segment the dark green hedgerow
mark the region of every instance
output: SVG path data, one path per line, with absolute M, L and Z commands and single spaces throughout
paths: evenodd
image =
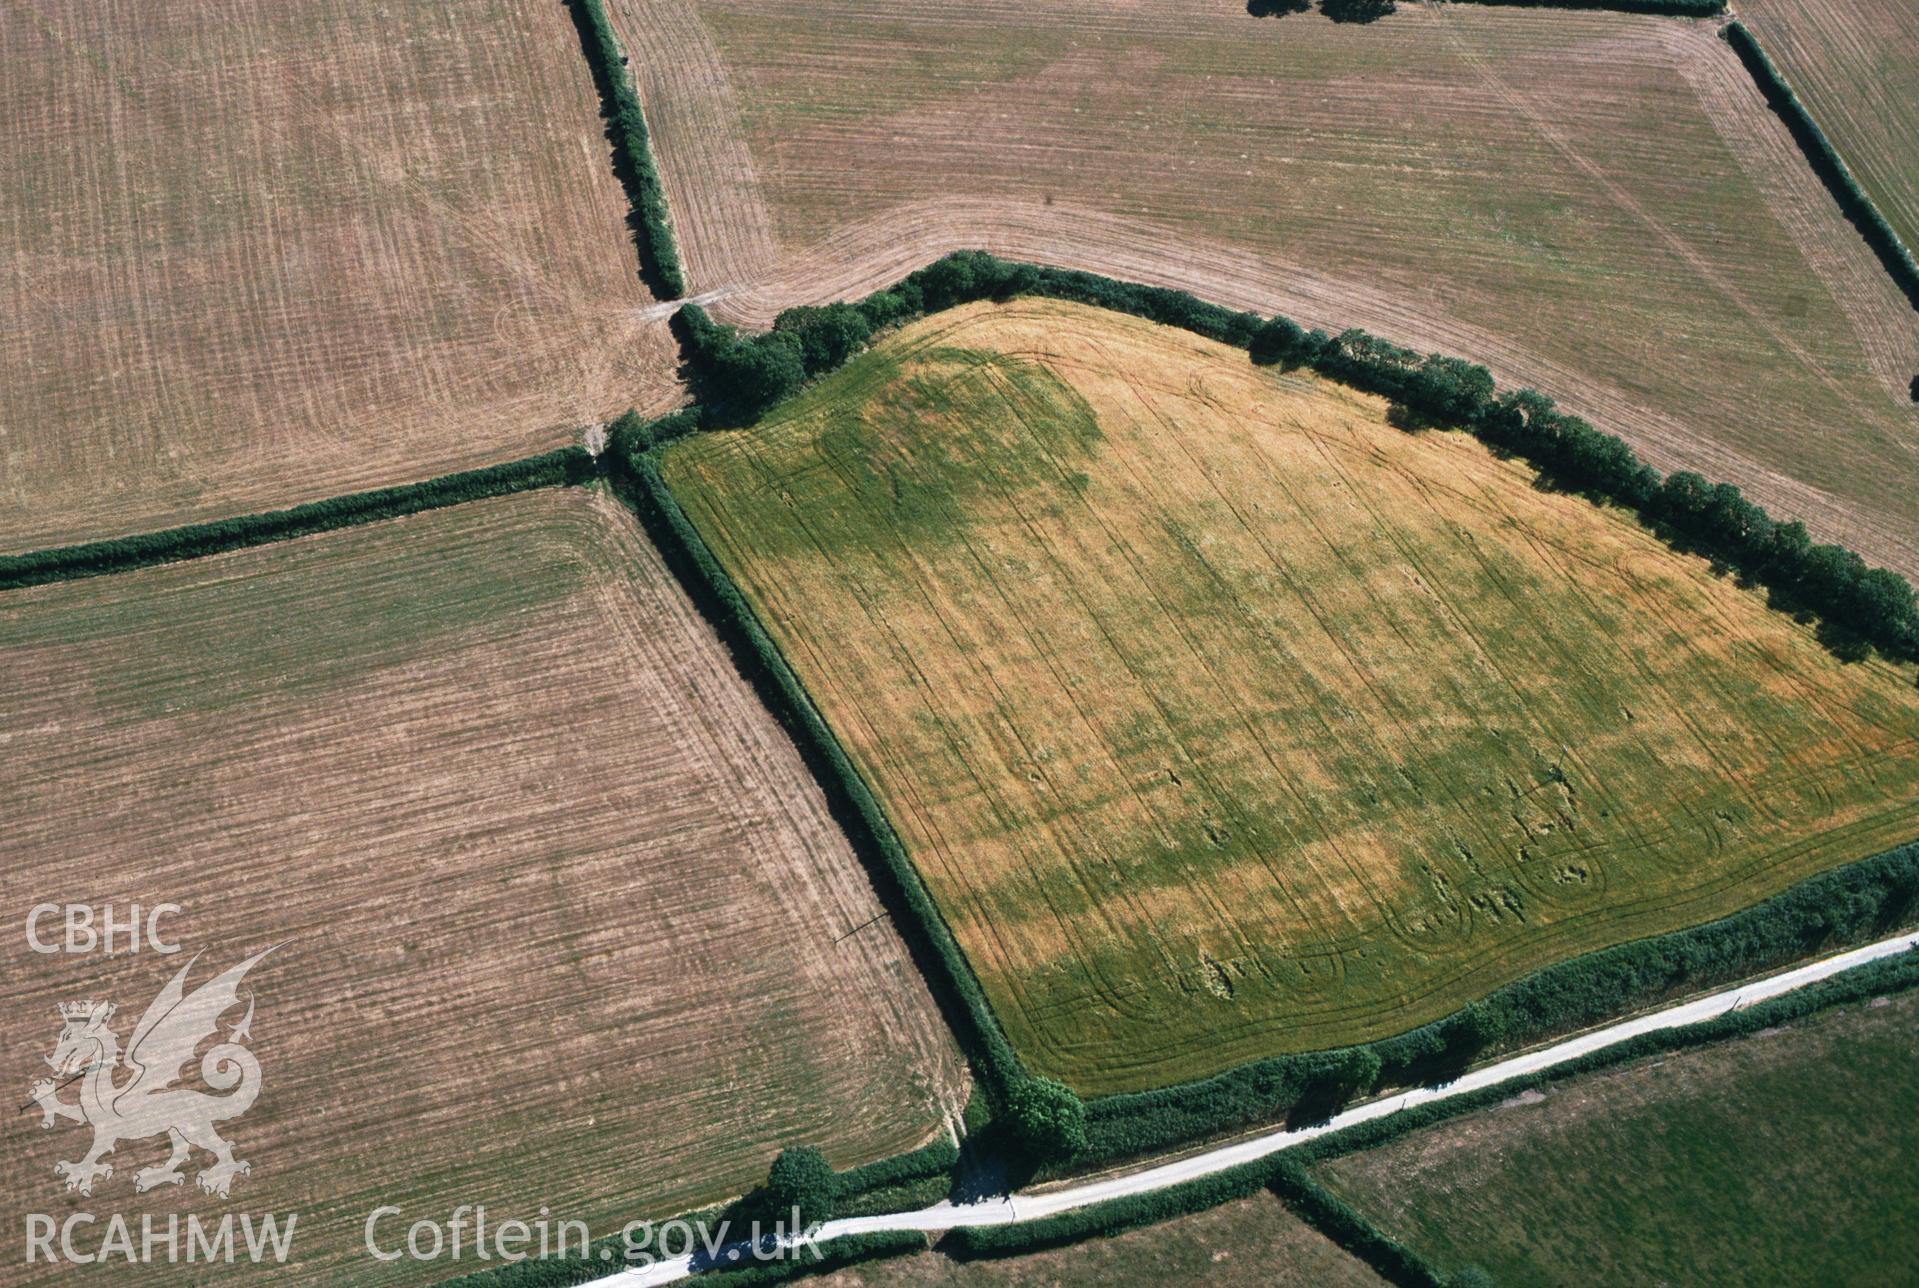
M 443 476 L 420 483 L 349 494 L 282 510 L 0 558 L 0 589 L 103 575 L 234 550 L 526 490 L 583 483 L 597 475 L 595 460 L 584 448 L 572 447 L 501 465 Z
M 1485 368 L 1441 355 L 1420 355 L 1354 329 L 1336 336 L 1206 303 L 1188 293 L 962 252 L 941 259 L 853 305 L 840 306 L 833 345 L 810 345 L 804 332 L 830 311 L 817 310 L 788 329 L 751 337 L 715 324 L 694 306 L 681 311 L 682 336 L 706 395 L 734 409 L 707 419 L 720 424 L 745 419 L 840 362 L 873 332 L 969 301 L 1035 295 L 1114 309 L 1247 349 L 1256 362 L 1297 364 L 1394 400 L 1412 422 L 1462 425 L 1500 450 L 1522 456 L 1555 482 L 1635 508 L 1679 544 L 1703 550 L 1849 625 L 1894 657 L 1919 654 L 1919 625 L 1909 585 L 1834 546 L 1812 546 L 1800 524 L 1777 524 L 1733 490 L 1681 472 L 1663 480 L 1618 439 L 1555 409 L 1550 399 L 1526 389 L 1498 395 Z M 1546 968 L 1439 1022 L 1362 1047 L 1260 1060 L 1202 1081 L 1090 1103 L 1086 1144 L 1071 1161 L 1081 1166 L 1160 1150 L 1290 1114 L 1299 1122 L 1326 1115 L 1364 1087 L 1446 1079 L 1491 1045 L 1536 1040 L 1699 985 L 1765 969 L 1911 914 L 1916 849 L 1908 847 L 1809 879 L 1771 900 L 1714 923 L 1606 950 Z M 795 681 L 729 577 L 700 542 L 696 576 L 725 615 L 751 624 L 750 654 L 779 661 L 771 706 L 801 709 L 807 734 L 880 845 L 886 871 L 911 892 L 901 929 L 953 981 L 985 1057 L 981 1068 L 998 1103 L 1023 1069 L 985 1006 L 978 985 L 875 802 Z M 743 390 L 735 375 L 769 345 L 781 351 Z M 692 546 L 699 538 L 674 504 L 671 543 Z M 646 473 L 656 509 L 669 501 L 655 469 Z M 691 411 L 673 425 L 677 435 L 695 418 Z
M 698 1273 L 697 1282 L 704 1288 L 753 1288 L 826 1273 L 864 1262 L 923 1252 L 928 1246 L 925 1235 L 916 1231 L 892 1231 L 855 1235 L 846 1235 L 819 1243 L 815 1251 L 793 1250 L 779 1260 L 752 1263 L 736 1268 L 717 1267 Z
M 1453 1282 L 1417 1254 L 1386 1237 L 1356 1211 L 1318 1184 L 1306 1170 L 1311 1164 L 1382 1144 L 1410 1131 L 1498 1104 L 1524 1091 L 1625 1061 L 1714 1043 L 1798 1019 L 1815 1011 L 1919 987 L 1919 952 L 1908 952 L 1852 969 L 1823 982 L 1697 1024 L 1642 1035 L 1534 1075 L 1513 1079 L 1480 1091 L 1402 1111 L 1314 1139 L 1284 1152 L 1150 1193 L 1117 1199 L 1022 1225 L 957 1229 L 948 1240 L 959 1255 L 1005 1257 L 1052 1248 L 1168 1220 L 1244 1197 L 1268 1185 L 1302 1217 L 1396 1284 L 1439 1285 Z
M 1633 509 L 1677 545 L 1699 551 L 1769 588 L 1788 606 L 1820 617 L 1830 642 L 1842 651 L 1875 647 L 1894 659 L 1919 660 L 1919 602 L 1903 576 L 1870 566 L 1843 546 L 1812 543 L 1802 523 L 1776 521 L 1732 487 L 1682 472 L 1664 480 L 1622 440 L 1556 408 L 1551 399 L 1528 388 L 1498 393 L 1486 368 L 1457 358 L 1413 352 L 1354 328 L 1335 336 L 1305 330 L 1283 316 L 1270 319 L 1209 304 L 1183 291 L 1122 282 L 1092 274 L 1003 260 L 981 252 L 960 252 L 944 257 L 855 305 L 839 305 L 847 332 L 835 346 L 808 344 L 806 333 L 828 309 L 783 329 L 749 337 L 714 323 L 696 305 L 682 309 L 676 322 L 713 424 L 746 424 L 804 383 L 844 360 L 866 333 L 970 301 L 1032 295 L 1107 307 L 1246 349 L 1256 362 L 1297 364 L 1396 402 L 1395 420 L 1412 428 L 1430 424 L 1457 426 L 1528 462 L 1554 484 Z
M 1038 1252 L 1157 1223 L 1252 1196 L 1268 1184 L 1274 1168 L 1274 1161 L 1267 1157 L 1150 1192 L 1113 1200 L 1014 1225 L 961 1227 L 953 1231 L 942 1244 L 961 1257 L 1003 1257 Z
M 674 299 L 686 293 L 683 272 L 671 228 L 665 192 L 654 161 L 644 114 L 623 54 L 600 0 L 567 0 L 602 104 L 613 152 L 614 168 L 631 204 L 630 223 L 640 255 L 642 276 L 657 298 Z
M 842 1193 L 857 1194 L 928 1179 L 948 1177 L 959 1158 L 959 1150 L 949 1138 L 943 1136 L 921 1148 L 850 1169 L 840 1174 Z
M 702 410 L 696 405 L 650 420 L 644 420 L 631 409 L 608 425 L 607 454 L 610 460 L 621 461 L 699 431 L 702 421 Z
M 954 1030 L 982 1078 L 996 1097 L 1023 1075 L 1022 1065 L 999 1029 L 973 973 L 882 810 L 754 612 L 666 487 L 652 451 L 608 452 L 614 476 L 670 566 L 730 648 L 740 668 L 793 738 L 827 792 L 829 802 L 875 877 L 876 888 L 931 984 Z
M 1522 1045 L 1584 1027 L 1681 992 L 1757 974 L 1827 948 L 1882 934 L 1919 916 L 1919 842 L 1809 878 L 1768 900 L 1705 925 L 1614 946 L 1544 968 L 1490 994 L 1460 1013 L 1416 1030 L 1345 1051 L 1275 1057 L 1242 1065 L 1210 1078 L 1155 1091 L 1105 1097 L 1089 1103 L 1087 1148 L 1078 1159 L 1081 1165 L 1161 1151 L 1202 1137 L 1265 1123 L 1299 1105 L 1307 1088 L 1327 1085 L 1327 1064 L 1357 1058 L 1377 1062 L 1372 1088 L 1450 1080 L 1490 1044 Z M 1330 1093 L 1299 1121 L 1328 1117 L 1344 1097 Z M 1369 1089 L 1344 1083 L 1348 1094 Z
M 1724 36 L 1759 87 L 1773 111 L 1782 119 L 1823 183 L 1915 308 L 1919 308 L 1919 262 L 1885 218 L 1759 42 L 1737 19 L 1726 26 Z
M 1447 1281 L 1426 1258 L 1386 1236 L 1370 1220 L 1318 1183 L 1295 1158 L 1284 1156 L 1270 1168 L 1269 1187 L 1296 1215 L 1347 1252 L 1376 1271 L 1388 1282 L 1406 1288 L 1445 1288 Z

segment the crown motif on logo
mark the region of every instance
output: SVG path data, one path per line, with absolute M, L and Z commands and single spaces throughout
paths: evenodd
M 69 1004 L 65 1003 L 59 1004 L 59 1012 L 65 1020 L 104 1020 L 110 1017 L 116 1008 L 110 1003 L 98 1003 L 91 1001 L 83 1001 Z

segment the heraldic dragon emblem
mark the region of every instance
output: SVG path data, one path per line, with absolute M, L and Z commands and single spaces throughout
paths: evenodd
M 240 981 L 273 949 L 269 948 L 187 993 L 184 983 L 198 953 L 174 975 L 137 1022 L 123 1054 L 110 1022 L 116 1007 L 91 1001 L 60 1005 L 62 1029 L 48 1064 L 62 1080 L 40 1079 L 29 1093 L 42 1110 L 44 1129 L 63 1118 L 93 1127 L 93 1145 L 81 1161 L 55 1164 L 68 1189 L 89 1196 L 96 1180 L 110 1176 L 114 1168 L 102 1160 L 120 1142 L 166 1135 L 172 1150 L 164 1164 L 139 1169 L 134 1178 L 137 1193 L 185 1180 L 180 1169 L 196 1146 L 215 1159 L 197 1173 L 200 1189 L 225 1199 L 235 1176 L 249 1171 L 251 1165 L 234 1157 L 232 1145 L 213 1129 L 215 1123 L 239 1118 L 253 1105 L 261 1085 L 261 1065 L 247 1046 L 254 1005 L 249 992 L 245 1017 L 199 1059 L 201 1078 L 220 1095 L 177 1085 L 202 1042 L 219 1034 L 221 1017 L 240 1003 Z M 78 1081 L 78 1101 L 59 1099 L 62 1089 Z M 116 1072 L 123 1064 L 129 1075 L 116 1083 Z

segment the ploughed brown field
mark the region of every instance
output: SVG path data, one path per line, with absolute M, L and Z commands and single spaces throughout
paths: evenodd
M 816 1142 L 842 1167 L 923 1144 L 962 1100 L 960 1060 L 920 979 L 800 759 L 622 509 L 602 493 L 572 489 L 527 494 L 199 561 L 0 596 L 1 902 L 9 912 L 0 983 L 0 1038 L 15 1106 L 25 1103 L 60 1030 L 59 1002 L 114 1001 L 119 1042 L 190 952 L 195 984 L 275 944 L 248 980 L 264 1088 L 251 1111 L 223 1128 L 252 1167 L 222 1204 L 187 1183 L 135 1197 L 133 1173 L 165 1157 L 161 1140 L 123 1142 L 91 1198 L 65 1193 L 54 1164 L 82 1157 L 90 1134 L 71 1122 L 43 1132 L 38 1111 L 4 1117 L 4 1224 L 18 1240 L 27 1213 L 120 1213 L 195 1214 L 297 1212 L 294 1269 L 255 1277 L 300 1282 L 431 1283 L 484 1265 L 373 1261 L 361 1248 L 366 1217 L 383 1204 L 403 1209 L 375 1230 L 383 1250 L 403 1243 L 408 1223 L 483 1202 L 491 1220 L 583 1219 L 597 1236 L 747 1191 L 784 1144 Z M 23 923 L 36 902 L 182 906 L 161 928 L 185 953 L 70 957 L 29 952 Z M 76 1272 L 14 1262 L 7 1283 L 51 1283 Z
M 869 291 L 946 250 L 969 246 L 1184 287 L 1225 305 L 1286 312 L 1316 326 L 1363 326 L 1396 341 L 1487 362 L 1503 378 L 1538 387 L 1633 443 L 1661 468 L 1690 468 L 1740 484 L 1769 508 L 1919 576 L 1919 412 L 1907 393 L 1919 352 L 1919 320 L 1833 203 L 1712 24 L 1609 13 L 1407 4 L 1379 23 L 1341 26 L 1312 13 L 1260 20 L 1221 0 L 1047 0 L 904 6 L 867 0 L 611 0 L 641 79 L 694 290 L 717 291 L 720 316 L 766 322 L 778 308 Z
M 662 405 L 673 398 L 671 342 L 648 308 L 590 77 L 573 24 L 560 0 L 241 3 L 231 0 L 35 0 L 0 23 L 0 552 L 14 551 L 256 511 L 520 456 L 577 439 L 579 427 L 636 403 Z
M 1614 510 L 1536 487 L 1532 471 L 1462 434 L 1393 429 L 1382 401 L 1315 378 L 1254 367 L 1244 353 L 1165 327 L 1077 305 L 1031 300 L 945 312 L 893 334 L 747 431 L 699 435 L 667 449 L 665 478 L 771 630 L 888 811 L 1016 1046 L 1033 1066 L 1088 1093 L 1129 1091 L 1206 1075 L 1257 1057 L 1376 1039 L 1432 1021 L 1546 964 L 1737 911 L 1810 874 L 1919 837 L 1919 698 L 1912 666 L 1840 663 L 1807 628 Z

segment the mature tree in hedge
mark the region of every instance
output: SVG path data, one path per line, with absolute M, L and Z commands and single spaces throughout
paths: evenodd
M 712 392 L 737 419 L 752 419 L 797 389 L 807 377 L 801 340 L 795 334 L 774 332 L 746 339 L 732 338 L 715 345 L 707 354 L 705 378 Z
M 1313 1061 L 1303 1075 L 1288 1114 L 1288 1125 L 1296 1127 L 1326 1121 L 1358 1095 L 1371 1090 L 1381 1077 L 1383 1064 L 1377 1052 L 1364 1046 L 1327 1054 Z
M 1473 424 L 1494 396 L 1494 380 L 1487 368 L 1461 359 L 1432 354 L 1424 360 L 1408 393 L 1409 400 L 1416 409 L 1439 421 L 1459 425 Z
M 874 325 L 860 308 L 846 303 L 835 303 L 824 306 L 802 306 L 784 310 L 775 321 L 774 332 L 794 335 L 799 340 L 803 365 L 808 375 L 820 374 L 838 367 L 865 344 L 874 330 Z
M 1495 1045 L 1507 1035 L 1507 1025 L 1505 1015 L 1483 1002 L 1475 1002 L 1469 1004 L 1447 1024 L 1445 1037 L 1448 1050 L 1463 1057 L 1476 1055 Z
M 1264 365 L 1304 361 L 1309 355 L 1309 337 L 1307 332 L 1289 318 L 1277 315 L 1256 330 L 1249 346 L 1249 353 L 1254 362 Z
M 1016 1140 L 1029 1155 L 1040 1161 L 1065 1160 L 1086 1146 L 1086 1106 L 1071 1089 L 1052 1079 L 1029 1077 L 1018 1081 L 1009 1089 L 1006 1099 L 1007 1118 Z
M 1396 6 L 1394 0 L 1321 0 L 1321 9 L 1325 16 L 1336 22 L 1368 23 L 1395 12 Z
M 767 1209 L 779 1219 L 797 1209 L 801 1225 L 809 1227 L 830 1219 L 840 1196 L 840 1180 L 822 1153 L 812 1145 L 784 1148 L 772 1163 L 765 1185 Z

